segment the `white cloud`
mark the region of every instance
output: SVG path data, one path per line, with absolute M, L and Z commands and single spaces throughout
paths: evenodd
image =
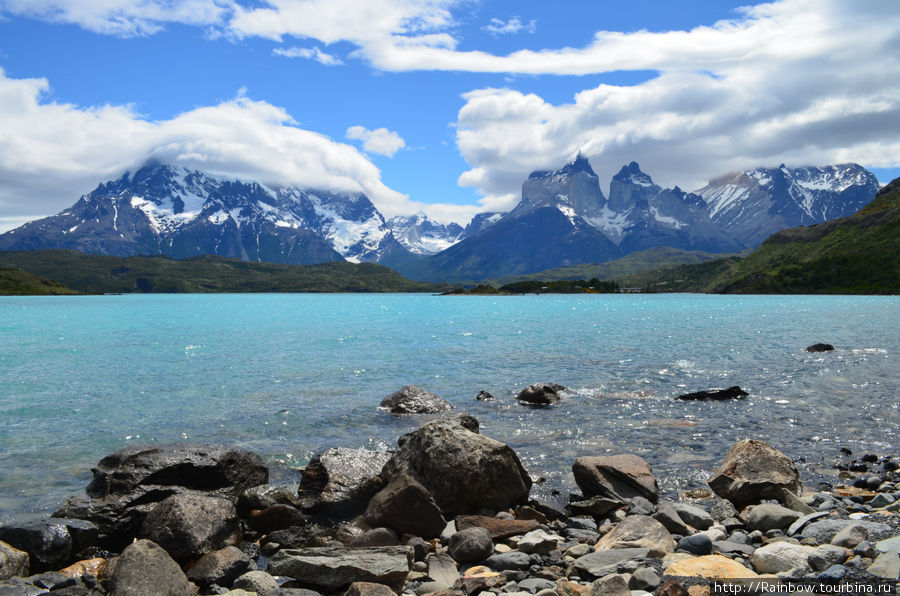
M 536 30 L 536 20 L 532 19 L 527 23 L 523 23 L 520 17 L 516 16 L 507 21 L 497 18 L 492 18 L 490 24 L 486 25 L 482 29 L 494 35 L 514 34 L 523 31 L 533 34 Z
M 0 195 L 1 228 L 11 228 L 27 219 L 53 214 L 72 205 L 80 194 L 89 192 L 100 182 L 113 178 L 151 158 L 231 177 L 257 180 L 271 184 L 289 184 L 317 188 L 366 193 L 385 217 L 417 212 L 423 205 L 409 201 L 407 196 L 382 184 L 378 168 L 354 147 L 297 127 L 291 116 L 282 108 L 243 96 L 212 106 L 198 108 L 161 122 L 145 120 L 128 106 L 86 107 L 41 101 L 50 87 L 46 79 L 10 79 L 0 68 Z
M 405 140 L 397 133 L 382 127 L 374 130 L 371 130 L 359 125 L 348 127 L 346 134 L 346 138 L 354 140 L 359 140 L 363 141 L 363 147 L 366 152 L 384 155 L 392 158 L 398 151 L 406 146 Z
M 273 54 L 289 58 L 300 58 L 311 59 L 324 65 L 331 66 L 342 65 L 343 63 L 340 59 L 333 55 L 325 53 L 317 46 L 310 48 L 291 47 L 289 48 L 279 48 L 273 49 Z

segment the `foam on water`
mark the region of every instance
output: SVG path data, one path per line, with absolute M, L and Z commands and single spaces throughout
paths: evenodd
M 900 349 L 900 299 L 893 297 L 826 297 L 634 295 L 488 297 L 442 297 L 419 295 L 138 295 L 124 296 L 0 298 L 0 517 L 23 511 L 51 511 L 63 497 L 85 489 L 92 466 L 105 455 L 126 445 L 178 441 L 225 442 L 256 450 L 276 468 L 275 479 L 297 480 L 288 467 L 302 466 L 317 451 L 334 445 L 386 449 L 422 419 L 393 417 L 376 409 L 380 399 L 409 383 L 422 386 L 479 418 L 484 434 L 511 444 L 532 474 L 546 479 L 537 492 L 574 490 L 570 468 L 575 456 L 633 452 L 649 460 L 665 492 L 700 486 L 734 441 L 747 437 L 762 438 L 799 460 L 807 484 L 829 469 L 840 447 L 885 453 L 897 450 L 900 422 L 896 355 Z M 515 403 L 515 392 L 537 381 L 559 382 L 570 388 L 560 406 L 535 411 Z M 681 393 L 740 384 L 751 396 L 732 402 L 686 402 L 673 399 Z M 837 346 L 835 353 L 809 354 L 803 348 L 820 340 Z M 474 400 L 482 388 L 498 398 L 492 402 Z

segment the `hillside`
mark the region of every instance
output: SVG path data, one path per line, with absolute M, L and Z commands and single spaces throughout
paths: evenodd
M 205 256 L 182 260 L 159 256 L 117 257 L 85 254 L 67 250 L 0 252 L 0 267 L 14 268 L 60 282 L 80 292 L 97 293 L 123 293 L 302 292 L 434 292 L 446 288 L 431 284 L 412 282 L 384 266 L 368 263 L 331 262 L 314 265 L 284 265 L 243 261 L 217 256 Z
M 17 269 L 0 268 L 0 296 L 27 295 L 68 295 L 79 293 L 58 282 L 48 279 Z

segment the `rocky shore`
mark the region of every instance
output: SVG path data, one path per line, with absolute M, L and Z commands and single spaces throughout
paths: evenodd
M 466 415 L 428 422 L 400 439 L 393 453 L 331 447 L 311 460 L 297 486 L 273 486 L 262 458 L 250 452 L 221 445 L 186 444 L 126 448 L 101 459 L 84 494 L 68 498 L 52 516 L 15 520 L 0 526 L 0 595 L 170 595 L 217 594 L 277 596 L 435 594 L 442 596 L 491 596 L 495 594 L 555 596 L 703 595 L 720 592 L 717 582 L 728 581 L 743 594 L 772 592 L 778 586 L 809 585 L 822 594 L 839 584 L 896 587 L 900 576 L 900 463 L 889 456 L 836 454 L 840 485 L 805 491 L 792 459 L 763 442 L 745 439 L 731 446 L 717 469 L 709 471 L 709 490 L 694 490 L 664 499 L 648 462 L 628 452 L 577 457 L 571 471 L 579 489 L 563 507 L 529 498 L 533 480 L 510 447 L 479 433 L 475 418 Z M 532 387 L 526 398 L 552 402 L 555 386 Z M 419 403 L 432 397 L 409 390 Z M 395 395 L 383 407 L 398 407 Z

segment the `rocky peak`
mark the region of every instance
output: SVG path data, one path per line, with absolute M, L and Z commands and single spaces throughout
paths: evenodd
M 655 186 L 650 176 L 641 171 L 639 164 L 633 160 L 627 165 L 622 167 L 618 173 L 613 177 L 613 181 L 624 182 L 646 187 Z
M 579 152 L 574 159 L 558 170 L 534 171 L 529 175 L 529 179 L 543 179 L 557 177 L 570 176 L 577 173 L 584 173 L 596 178 L 597 176 L 590 165 L 589 160 Z

